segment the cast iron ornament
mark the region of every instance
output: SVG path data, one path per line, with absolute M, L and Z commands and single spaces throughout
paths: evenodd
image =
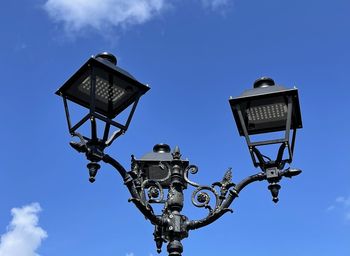
M 100 166 L 97 162 L 102 161 L 113 166 L 119 173 L 122 177 L 131 195 L 129 201 L 134 203 L 141 212 L 154 226 L 154 240 L 156 244 L 157 252 L 161 252 L 163 243 L 168 243 L 167 250 L 169 256 L 182 256 L 183 248 L 181 241 L 189 235 L 189 231 L 201 228 L 212 223 L 228 212 L 234 212 L 229 207 L 233 201 L 246 186 L 253 182 L 267 180 L 269 184 L 268 188 L 271 192 L 273 201 L 277 204 L 278 198 L 278 193 L 280 188 L 279 181 L 284 177 L 290 178 L 301 173 L 300 169 L 289 169 L 281 170 L 277 168 L 271 168 L 250 176 L 244 179 L 236 185 L 232 180 L 232 171 L 229 167 L 221 181 L 215 182 L 211 185 L 201 185 L 194 182 L 189 179 L 189 174 L 194 174 L 198 173 L 198 167 L 194 165 L 188 165 L 188 160 L 182 160 L 180 150 L 177 145 L 172 152 L 172 159 L 167 162 L 169 172 L 170 182 L 169 188 L 164 189 L 157 180 L 148 179 L 144 174 L 145 170 L 139 167 L 138 161 L 132 155 L 131 160 L 131 171 L 126 171 L 122 165 L 116 160 L 108 155 L 103 153 L 99 154 L 99 158 L 95 156 L 94 161 L 88 164 L 90 176 L 90 182 L 95 181 L 95 177 Z M 195 207 L 208 209 L 207 217 L 197 220 L 191 220 L 185 215 L 181 213 L 184 203 L 184 191 L 189 186 L 195 187 L 191 197 L 192 203 Z M 163 204 L 163 211 L 159 214 L 155 213 L 152 207 L 154 203 L 159 204 Z M 78 151 L 84 153 L 88 156 L 90 151 L 87 147 L 81 147 Z M 159 143 L 154 147 L 159 147 Z

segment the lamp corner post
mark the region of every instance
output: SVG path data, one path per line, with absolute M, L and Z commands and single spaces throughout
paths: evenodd
M 222 179 L 209 185 L 201 185 L 191 180 L 188 175 L 198 173 L 198 167 L 183 159 L 179 147 L 175 146 L 173 150 L 166 144 L 156 144 L 151 152 L 138 159 L 131 155 L 131 170 L 127 171 L 117 160 L 104 152 L 117 138 L 126 132 L 141 96 L 148 91 L 149 87 L 139 82 L 128 72 L 116 66 L 117 60 L 111 53 L 102 53 L 90 58 L 57 92 L 63 99 L 69 133 L 79 138 L 79 142 L 71 142 L 70 145 L 77 151 L 85 154 L 88 161 L 89 181 L 94 182 L 98 171 L 101 167 L 101 161 L 113 167 L 121 176 L 131 195 L 131 200 L 144 216 L 154 225 L 154 240 L 159 254 L 164 243 L 168 243 L 167 250 L 169 256 L 181 256 L 183 252 L 182 240 L 188 236 L 190 231 L 206 226 L 214 222 L 226 213 L 231 211 L 230 206 L 244 188 L 253 182 L 266 180 L 274 202 L 278 203 L 279 181 L 284 177 L 292 178 L 302 172 L 298 169 L 285 168 L 285 164 L 290 164 L 293 158 L 296 130 L 302 127 L 300 109 L 297 89 L 290 89 L 276 85 L 272 79 L 264 77 L 255 81 L 254 88 L 246 91 L 240 96 L 236 98 L 230 98 L 229 102 L 236 122 L 239 134 L 245 137 L 254 166 L 261 169 L 258 173 L 249 176 L 236 184 L 232 182 L 233 174 L 231 168 L 226 171 Z M 184 191 L 190 186 L 194 188 L 191 197 L 192 204 L 196 207 L 207 209 L 208 213 L 204 218 L 197 220 L 192 220 L 182 213 L 184 202 Z M 72 124 L 70 117 L 68 101 L 88 109 L 88 113 L 76 124 Z M 268 134 L 281 131 L 285 133 L 283 138 L 257 141 L 252 141 L 251 135 Z M 277 156 L 273 159 L 260 152 L 265 145 L 278 145 Z M 131 110 L 125 123 L 119 123 L 113 119 L 127 109 Z M 83 135 L 78 131 L 84 123 L 90 124 L 90 134 Z M 105 124 L 102 138 L 98 138 L 97 121 Z M 162 212 L 157 214 L 152 208 L 152 204 L 159 204 L 163 206 Z M 290 130 L 294 131 L 290 140 Z M 111 133 L 111 128 L 117 129 Z

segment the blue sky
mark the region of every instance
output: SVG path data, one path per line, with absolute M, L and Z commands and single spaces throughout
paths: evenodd
M 21 1 L 4 1 L 0 17 L 2 59 L 0 63 L 1 83 L 2 134 L 0 199 L 0 256 L 27 256 L 114 255 L 145 256 L 156 255 L 152 225 L 146 221 L 132 204 L 127 202 L 129 196 L 119 176 L 107 165 L 103 165 L 94 184 L 89 184 L 85 158 L 69 147 L 70 137 L 67 132 L 62 102 L 54 93 L 91 55 L 104 51 L 110 51 L 118 57 L 118 65 L 132 73 L 139 81 L 149 84 L 151 89 L 141 100 L 129 130 L 106 151 L 128 168 L 131 154 L 140 157 L 151 150 L 154 144 L 164 142 L 172 146 L 179 145 L 183 155 L 199 167 L 199 173 L 191 178 L 200 184 L 210 184 L 221 179 L 228 167 L 232 167 L 235 182 L 258 171 L 252 165 L 244 139 L 239 137 L 228 102 L 229 96 L 237 96 L 251 87 L 254 80 L 262 76 L 270 76 L 279 84 L 298 87 L 304 128 L 298 132 L 293 166 L 304 170 L 297 178 L 281 180 L 280 203 L 273 205 L 266 183 L 256 183 L 246 188 L 232 206 L 235 214 L 227 214 L 215 223 L 200 230 L 192 231 L 184 242 L 184 255 L 226 255 L 231 254 L 272 256 L 276 255 L 325 256 L 332 255 L 345 256 L 350 254 L 350 211 L 349 132 L 350 124 L 348 111 L 350 42 L 350 2 L 343 0 L 328 1 L 228 0 L 98 0 L 43 0 Z M 190 218 L 198 218 L 206 214 L 205 210 L 194 208 L 187 199 L 184 211 Z M 7 244 L 14 239 L 20 242 L 14 251 Z

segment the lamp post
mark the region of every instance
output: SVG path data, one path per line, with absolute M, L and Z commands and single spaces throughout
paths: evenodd
M 212 223 L 226 213 L 232 211 L 229 207 L 233 201 L 246 186 L 256 181 L 266 180 L 274 202 L 278 202 L 279 182 L 283 177 L 294 177 L 302 172 L 298 169 L 285 168 L 285 164 L 290 164 L 292 160 L 297 129 L 302 128 L 301 117 L 297 89 L 287 89 L 281 86 L 277 86 L 271 78 L 260 78 L 254 84 L 254 89 L 248 90 L 239 97 L 229 100 L 240 136 L 245 136 L 248 147 L 255 167 L 260 167 L 261 171 L 244 179 L 237 184 L 232 182 L 232 169 L 227 170 L 222 180 L 209 185 L 200 185 L 190 180 L 189 174 L 194 174 L 198 172 L 198 167 L 183 159 L 178 145 L 172 150 L 168 144 L 158 144 L 153 147 L 153 151 L 138 159 L 132 156 L 131 163 L 131 170 L 127 171 L 118 161 L 104 152 L 105 148 L 111 145 L 114 140 L 126 132 L 140 97 L 148 91 L 149 87 L 139 82 L 127 72 L 116 66 L 116 59 L 112 54 L 103 53 L 92 57 L 55 93 L 63 98 L 69 131 L 71 135 L 79 138 L 80 142 L 71 142 L 70 145 L 79 152 L 84 153 L 89 161 L 88 166 L 90 177 L 90 182 L 94 182 L 101 161 L 110 165 L 116 169 L 121 176 L 131 195 L 131 200 L 140 211 L 154 226 L 154 239 L 159 254 L 163 243 L 168 243 L 167 250 L 169 256 L 181 256 L 183 251 L 181 240 L 188 237 L 189 231 L 201 228 Z M 208 209 L 208 214 L 204 219 L 192 220 L 182 213 L 184 201 L 184 190 L 190 186 L 195 187 L 191 197 L 193 206 Z M 68 100 L 88 109 L 89 113 L 76 124 L 72 126 L 69 113 Z M 266 140 L 255 142 L 251 142 L 250 135 L 272 133 L 278 131 L 285 131 L 285 136 L 281 139 Z M 263 155 L 258 148 L 273 144 L 280 146 L 275 160 Z M 132 105 L 131 110 L 125 124 L 119 123 L 113 119 Z M 85 122 L 90 123 L 91 136 L 81 134 L 78 130 Z M 96 119 L 105 123 L 103 136 L 99 139 L 97 130 Z M 151 204 L 163 204 L 163 209 L 161 213 L 155 213 Z M 111 126 L 116 127 L 116 131 L 109 136 Z M 284 159 L 284 152 L 286 148 L 288 152 L 288 158 Z M 291 128 L 293 132 L 291 143 L 289 138 Z

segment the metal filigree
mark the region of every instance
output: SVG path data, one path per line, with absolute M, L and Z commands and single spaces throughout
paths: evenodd
M 162 187 L 159 182 L 150 180 L 145 180 L 141 185 L 141 191 L 142 191 L 141 195 L 141 199 L 143 202 L 150 203 L 165 203 L 164 196 L 164 192 Z M 147 200 L 146 195 L 147 193 L 148 198 Z
M 148 190 L 148 197 L 152 199 L 157 198 L 158 198 L 160 193 L 159 194 L 159 189 L 157 187 L 153 186 L 151 186 Z
M 191 200 L 194 206 L 201 208 L 203 207 L 207 209 L 211 212 L 213 211 L 213 209 L 210 205 L 211 198 L 209 194 L 207 192 L 203 192 L 206 190 L 209 191 L 215 195 L 215 210 L 219 205 L 219 195 L 216 190 L 211 187 L 207 186 L 200 186 L 195 190 L 193 191 L 192 195 Z
M 221 180 L 212 184 L 207 186 L 201 185 L 190 180 L 188 175 L 198 173 L 198 167 L 194 165 L 188 165 L 188 161 L 181 160 L 181 156 L 178 146 L 171 157 L 174 159 L 167 161 L 154 161 L 161 170 L 168 168 L 168 176 L 162 179 L 149 179 L 142 166 L 138 165 L 132 156 L 132 170 L 128 172 L 115 160 L 107 155 L 103 156 L 102 161 L 110 164 L 116 168 L 121 175 L 132 196 L 131 200 L 146 218 L 155 226 L 154 237 L 158 253 L 161 249 L 164 242 L 168 244 L 167 249 L 169 256 L 181 256 L 183 251 L 181 240 L 187 237 L 190 230 L 195 230 L 213 223 L 226 213 L 232 211 L 229 207 L 233 201 L 246 186 L 256 181 L 267 180 L 274 200 L 277 201 L 280 187 L 278 183 L 283 176 L 290 178 L 299 174 L 301 171 L 296 169 L 278 170 L 271 169 L 269 172 L 263 172 L 252 175 L 242 180 L 236 186 L 232 181 L 232 168 L 228 169 Z M 184 203 L 184 195 L 183 191 L 190 185 L 195 187 L 191 197 L 192 204 L 196 207 L 209 209 L 209 213 L 204 218 L 197 220 L 191 220 L 186 216 L 181 213 Z M 161 214 L 157 214 L 153 211 L 151 203 L 161 203 L 165 205 Z M 169 180 L 170 184 L 163 183 Z
M 221 182 L 216 182 L 212 184 L 213 189 L 216 186 L 220 188 L 219 205 L 223 204 L 222 203 L 225 199 L 230 188 L 235 186 L 235 185 L 232 181 L 232 168 L 229 168 L 226 172 Z
M 216 182 L 211 185 L 213 186 L 204 186 L 199 184 L 192 181 L 188 178 L 189 173 L 194 174 L 198 173 L 198 167 L 194 165 L 189 165 L 185 170 L 184 174 L 184 178 L 187 183 L 197 188 L 193 191 L 191 200 L 194 206 L 202 208 L 203 207 L 207 209 L 212 212 L 220 206 L 225 198 L 229 189 L 235 185 L 232 181 L 232 173 L 231 168 L 226 172 L 221 182 Z M 208 195 L 208 191 L 212 193 L 215 197 L 214 209 L 210 206 L 211 198 L 209 193 Z M 219 194 L 215 188 L 216 185 L 221 189 Z
M 185 169 L 184 174 L 184 180 L 189 184 L 195 187 L 200 187 L 200 185 L 188 179 L 189 172 L 191 172 L 191 174 L 196 174 L 198 171 L 198 167 L 195 165 L 190 165 Z

